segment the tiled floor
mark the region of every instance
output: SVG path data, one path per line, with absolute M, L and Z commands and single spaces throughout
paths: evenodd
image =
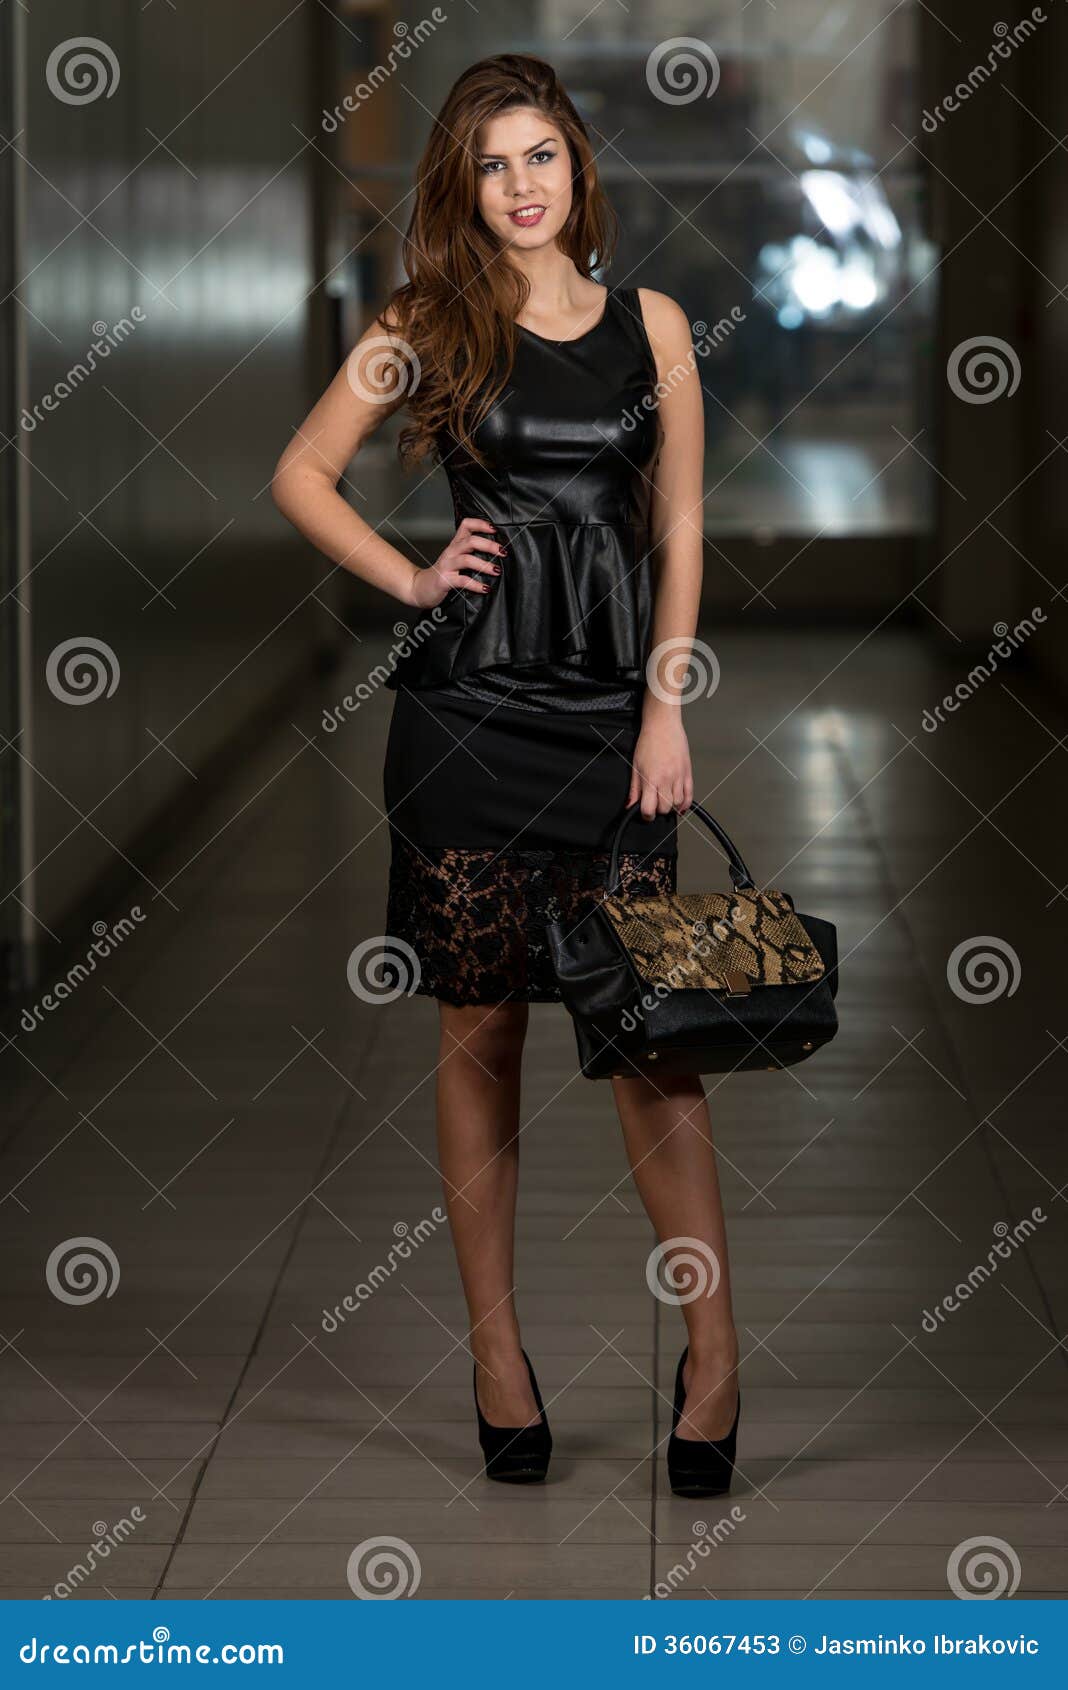
M 1 1580 L 8 1595 L 41 1596 L 83 1563 L 102 1527 L 123 1540 L 73 1590 L 82 1596 L 352 1597 L 350 1578 L 375 1576 L 359 1546 L 385 1536 L 417 1596 L 946 1596 L 957 1546 L 982 1538 L 1021 1596 L 1063 1595 L 1068 1587 L 1068 1396 L 1065 1250 L 1066 909 L 1063 835 L 1064 721 L 1021 673 L 991 683 L 934 736 L 920 718 L 958 680 L 903 633 L 868 639 L 846 633 L 722 637 L 720 690 L 687 712 L 700 796 L 736 836 L 758 879 L 790 890 L 799 906 L 838 921 L 842 956 L 839 1039 L 797 1071 L 707 1079 L 728 1198 L 745 1405 L 733 1497 L 707 1506 L 671 1498 L 656 1450 L 664 1436 L 682 1319 L 648 1292 L 644 1266 L 653 1240 L 627 1173 L 609 1089 L 577 1076 L 570 1024 L 557 1005 L 533 1009 L 527 1059 L 519 1274 L 524 1333 L 551 1410 L 557 1449 L 548 1486 L 519 1495 L 479 1477 L 461 1299 L 439 1204 L 433 1128 L 436 1009 L 425 997 L 376 1004 L 350 990 L 345 969 L 354 947 L 382 930 L 387 854 L 379 784 L 391 695 L 381 692 L 329 736 L 319 719 L 379 653 L 355 646 L 351 674 L 330 678 L 165 863 L 145 864 L 140 931 L 2 1058 L 16 1122 L 4 1150 Z M 45 1266 L 55 1245 L 77 1237 L 104 1241 L 119 1266 L 110 1294 L 69 1304 L 49 1291 Z M 952 990 L 946 968 L 955 946 L 976 935 L 1019 957 L 1019 985 L 974 1003 Z M 1035 1206 L 1046 1219 L 943 1321 L 923 1320 Z M 323 1317 L 425 1220 L 428 1236 L 343 1323 Z M 722 858 L 693 819 L 684 826 L 680 885 L 725 885 Z

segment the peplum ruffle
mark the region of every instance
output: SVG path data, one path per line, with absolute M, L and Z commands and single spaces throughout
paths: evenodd
M 495 525 L 508 551 L 499 576 L 486 578 L 491 588 L 485 595 L 454 588 L 438 608 L 442 614 L 436 625 L 430 621 L 425 639 L 419 636 L 433 614 L 428 612 L 411 631 L 386 686 L 435 687 L 488 667 L 525 665 L 549 661 L 581 660 L 581 668 L 599 676 L 637 682 L 643 677 L 652 623 L 653 597 L 644 530 L 605 523 L 566 524 L 553 521 L 511 524 L 498 521 Z

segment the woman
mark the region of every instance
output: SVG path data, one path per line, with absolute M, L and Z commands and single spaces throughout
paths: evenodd
M 416 988 L 439 999 L 438 1140 L 451 1230 L 469 1312 L 479 1433 L 489 1477 L 521 1482 L 545 1478 L 552 1441 L 533 1371 L 522 1347 L 513 1290 L 521 1060 L 530 1002 L 559 1000 L 542 932 L 547 921 L 580 912 L 605 875 L 612 831 L 625 805 L 637 805 L 621 861 L 624 896 L 675 890 L 676 819 L 693 801 L 693 778 L 679 695 L 679 655 L 688 656 L 701 596 L 703 414 L 689 327 L 681 308 L 661 293 L 598 284 L 614 245 L 614 219 L 599 185 L 587 131 L 548 63 L 506 54 L 474 65 L 458 79 L 435 122 L 419 170 L 403 261 L 409 279 L 366 333 L 278 462 L 272 489 L 280 510 L 331 559 L 421 614 L 388 683 L 396 692 L 383 780 L 392 849 L 386 932 L 412 957 Z M 718 1494 L 729 1487 L 740 1401 L 723 1218 L 705 1096 L 697 1075 L 612 1080 L 633 1177 L 662 1245 L 696 1240 L 719 1261 L 715 1294 L 684 1302 L 689 1343 L 679 1365 L 668 1459 L 673 1488 L 685 1494 Z M 363 521 L 337 491 L 338 479 L 382 420 L 406 401 L 410 417 L 399 444 L 408 465 L 437 455 L 451 481 L 457 532 L 433 564 L 418 567 Z

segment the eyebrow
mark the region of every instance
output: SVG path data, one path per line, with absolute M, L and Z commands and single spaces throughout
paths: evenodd
M 529 148 L 524 150 L 523 156 L 527 156 L 531 153 L 541 150 L 545 145 L 554 143 L 554 138 L 548 136 Z M 502 155 L 485 152 L 480 152 L 478 156 L 482 159 L 502 159 L 507 155 Z

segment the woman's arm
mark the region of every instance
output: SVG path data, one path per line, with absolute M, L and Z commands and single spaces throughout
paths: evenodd
M 490 522 L 466 518 L 433 566 L 425 568 L 413 563 L 379 534 L 353 508 L 337 490 L 339 480 L 364 443 L 406 400 L 405 372 L 398 354 L 399 380 L 392 380 L 388 374 L 390 338 L 387 318 L 374 321 L 301 425 L 279 460 L 270 486 L 275 505 L 300 532 L 332 561 L 405 604 L 424 609 L 434 608 L 453 586 L 487 593 L 489 586 L 459 571 L 492 572 L 493 564 L 478 552 L 500 555 L 505 549 L 493 539 Z
M 681 694 L 689 669 L 689 654 L 698 619 L 703 568 L 703 502 L 704 418 L 702 397 L 689 323 L 679 305 L 663 294 L 641 288 L 640 300 L 661 386 L 659 412 L 663 433 L 660 455 L 652 474 L 651 540 L 655 553 L 656 580 L 651 649 L 664 648 L 655 667 L 655 691 L 647 685 L 643 703 L 641 731 L 636 745 L 628 804 L 640 798 L 643 817 L 689 808 L 694 794 L 689 746 L 682 722 Z

